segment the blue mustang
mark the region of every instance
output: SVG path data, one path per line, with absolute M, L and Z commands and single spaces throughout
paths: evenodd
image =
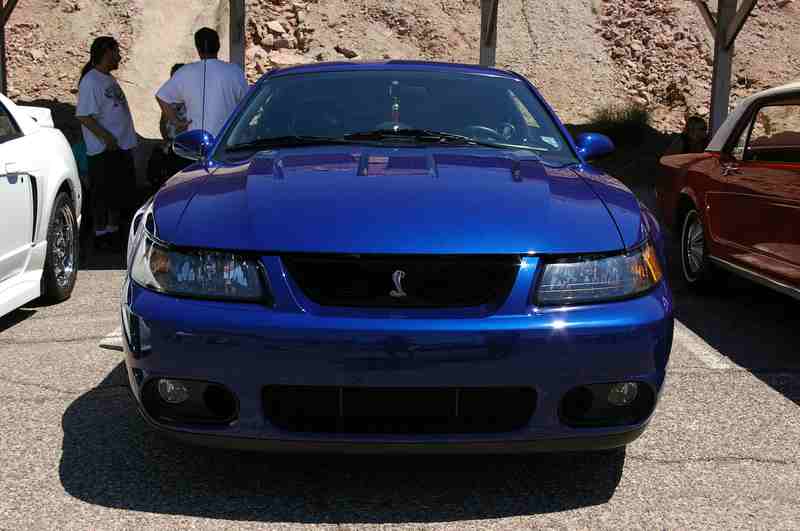
M 122 307 L 128 377 L 140 411 L 148 423 L 179 438 L 210 445 L 271 450 L 473 452 L 602 449 L 626 445 L 642 433 L 652 415 L 664 380 L 673 332 L 672 299 L 663 271 L 662 234 L 654 218 L 622 184 L 588 166 L 587 161 L 612 151 L 612 143 L 603 135 L 583 134 L 574 141 L 529 81 L 513 73 L 466 65 L 390 61 L 370 64 L 335 63 L 310 65 L 273 71 L 256 84 L 215 140 L 201 130 L 183 134 L 175 148 L 198 161 L 171 179 L 137 214 L 132 225 Z

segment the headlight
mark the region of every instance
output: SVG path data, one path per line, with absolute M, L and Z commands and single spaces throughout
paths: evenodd
M 543 305 L 563 305 L 607 301 L 628 298 L 647 291 L 659 283 L 662 278 L 662 272 L 655 249 L 649 241 L 640 248 L 622 255 L 589 259 L 562 259 L 547 263 L 535 293 L 535 303 Z
M 177 250 L 155 240 L 146 230 L 139 240 L 131 266 L 131 278 L 140 285 L 153 290 L 168 294 L 180 296 L 211 299 L 271 303 L 271 296 L 259 263 L 255 260 L 233 253 L 202 250 Z

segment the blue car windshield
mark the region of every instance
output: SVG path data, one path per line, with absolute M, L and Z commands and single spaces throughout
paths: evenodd
M 525 83 L 513 78 L 473 73 L 394 70 L 351 70 L 296 74 L 274 77 L 261 84 L 257 92 L 227 130 L 216 155 L 274 146 L 310 145 L 315 142 L 382 143 L 420 145 L 463 146 L 475 142 L 482 146 L 526 150 L 552 162 L 567 163 L 578 161 L 552 117 Z

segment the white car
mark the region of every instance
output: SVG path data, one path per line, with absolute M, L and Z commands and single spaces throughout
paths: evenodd
M 77 277 L 81 202 L 81 186 L 75 161 L 70 146 L 61 132 L 55 129 L 50 111 L 43 108 L 18 106 L 0 94 L 0 317 L 40 296 L 53 303 L 67 299 L 71 295 Z

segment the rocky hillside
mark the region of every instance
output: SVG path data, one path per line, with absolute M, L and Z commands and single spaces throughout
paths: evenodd
M 654 125 L 667 132 L 679 129 L 686 112 L 707 114 L 713 43 L 695 5 L 688 0 L 500 0 L 498 31 L 498 64 L 531 78 L 566 121 L 574 123 L 588 122 L 596 109 L 609 105 L 634 104 L 645 106 L 652 112 Z M 60 105 L 74 104 L 78 71 L 88 56 L 88 47 L 94 35 L 111 33 L 122 42 L 123 53 L 145 49 L 130 61 L 147 63 L 124 66 L 119 75 L 132 100 L 139 124 L 157 123 L 152 95 L 173 60 L 191 60 L 191 48 L 177 50 L 179 43 L 190 43 L 190 26 L 217 21 L 224 31 L 226 0 L 22 0 L 11 18 L 7 31 L 11 98 L 28 101 L 48 100 Z M 247 24 L 247 75 L 252 81 L 271 68 L 314 61 L 413 58 L 463 62 L 477 61 L 481 0 L 246 0 L 249 14 Z M 800 2 L 789 0 L 761 0 L 739 38 L 735 58 L 734 99 L 800 77 Z M 172 44 L 163 44 L 164 31 L 175 33 Z M 180 15 L 186 24 L 169 23 Z
M 575 122 L 589 121 L 595 109 L 609 105 L 637 104 L 652 110 L 654 124 L 665 130 L 679 130 L 686 114 L 695 113 L 707 116 L 714 43 L 695 5 L 687 0 L 501 0 L 499 15 L 498 65 L 523 73 L 537 85 L 565 120 Z M 253 80 L 270 68 L 316 61 L 357 59 L 417 58 L 474 63 L 478 55 L 480 0 L 407 1 L 402 3 L 389 0 L 248 0 L 249 18 L 248 76 Z M 800 39 L 793 38 L 800 30 L 800 7 L 791 0 L 761 0 L 737 42 L 733 96 L 734 101 L 755 91 L 800 77 Z
M 623 92 L 622 97 L 653 110 L 662 126 L 672 129 L 678 127 L 684 113 L 708 114 L 709 88 L 711 84 L 714 42 L 695 5 L 675 0 L 603 0 L 597 30 L 605 41 L 605 49 L 616 70 Z M 800 8 L 791 0 L 760 0 L 736 42 L 732 94 L 733 102 L 756 91 L 800 78 L 800 40 L 796 37 L 800 26 Z
M 57 123 L 71 134 L 75 132 L 75 123 L 68 119 L 76 100 L 80 70 L 89 58 L 89 48 L 96 35 L 111 34 L 117 37 L 125 58 L 134 38 L 134 22 L 139 15 L 138 5 L 124 0 L 21 0 L 6 27 L 7 58 L 9 71 L 7 95 L 15 101 L 36 102 L 52 107 L 57 115 Z
M 319 61 L 423 58 L 449 61 L 472 62 L 477 53 L 476 31 L 479 19 L 479 0 L 446 0 L 439 2 L 420 0 L 407 0 L 403 2 L 367 0 L 322 0 L 308 2 L 288 0 L 248 0 L 248 74 L 252 80 L 272 67 Z

